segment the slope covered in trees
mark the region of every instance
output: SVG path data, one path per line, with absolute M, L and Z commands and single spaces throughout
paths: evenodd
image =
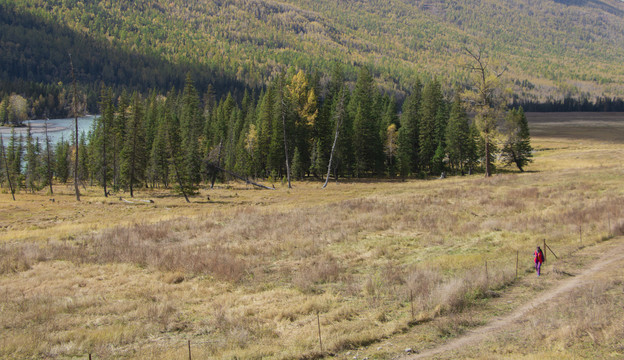
M 80 81 L 89 84 L 99 80 L 110 86 L 123 85 L 137 89 L 181 87 L 186 73 L 191 71 L 200 91 L 211 82 L 218 92 L 238 81 L 253 87 L 264 86 L 284 65 L 329 73 L 333 61 L 344 62 L 346 78 L 355 80 L 358 65 L 369 65 L 374 78 L 385 88 L 400 92 L 418 79 L 440 75 L 441 83 L 465 82 L 469 75 L 463 64 L 461 50 L 468 44 L 482 43 L 492 57 L 508 65 L 519 98 L 538 102 L 567 96 L 592 100 L 597 96 L 621 96 L 624 92 L 624 66 L 621 61 L 624 56 L 624 3 L 616 0 L 590 1 L 547 1 L 405 0 L 371 1 L 291 0 L 283 2 L 252 0 L 210 0 L 176 1 L 154 0 L 126 1 L 26 0 L 18 2 L 1 0 L 0 62 L 3 70 L 0 77 L 6 92 L 25 81 L 46 86 L 67 80 L 66 52 L 73 50 Z M 96 87 L 91 90 L 90 103 L 94 107 Z

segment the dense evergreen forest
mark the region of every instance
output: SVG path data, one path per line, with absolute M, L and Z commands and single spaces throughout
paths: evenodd
M 323 82 L 319 73 L 309 74 L 293 68 L 274 77 L 266 89 L 256 93 L 247 91 L 239 103 L 231 94 L 219 99 L 209 90 L 200 95 L 189 73 L 182 91 L 172 89 L 164 95 L 154 92 L 143 98 L 138 91 L 114 96 L 111 88 L 102 87 L 98 103 L 101 115 L 88 132 L 82 132 L 79 137 L 78 178 L 80 182 L 101 186 L 105 195 L 122 190 L 133 196 L 137 189 L 148 187 L 172 188 L 187 197 L 195 193 L 200 185 L 228 179 L 230 173 L 245 178 L 260 178 L 272 183 L 294 179 L 324 180 L 325 176 L 357 178 L 366 177 L 427 177 L 480 171 L 498 155 L 503 163 L 514 164 L 521 170 L 532 159 L 527 120 L 521 108 L 483 116 L 495 116 L 496 130 L 501 140 L 486 142 L 488 130 L 480 123 L 479 113 L 471 120 L 466 111 L 466 103 L 459 97 L 488 93 L 488 106 L 497 111 L 490 99 L 499 98 L 499 105 L 505 103 L 499 87 L 480 88 L 475 83 L 475 91 L 461 94 L 458 87 L 450 99 L 445 98 L 440 82 L 434 79 L 423 84 L 417 81 L 400 109 L 394 96 L 379 90 L 368 67 L 361 67 L 352 91 L 348 86 L 340 64 L 336 64 L 327 81 Z M 55 182 L 64 183 L 73 177 L 74 141 L 67 138 L 54 146 L 47 141 L 35 142 L 29 132 L 25 139 L 18 138 L 14 132 L 2 154 L 5 166 L 0 167 L 3 184 L 17 190 L 37 191 Z
M 67 90 L 70 78 L 69 54 L 73 54 L 76 77 L 81 89 L 81 104 L 84 112 L 98 113 L 99 89 L 104 85 L 112 87 L 118 96 L 122 90 L 146 92 L 151 88 L 163 92 L 172 87 L 180 89 L 184 86 L 185 75 L 190 73 L 199 85 L 198 90 L 205 91 L 209 85 L 219 97 L 229 92 L 241 97 L 246 86 L 231 77 L 200 63 L 174 63 L 154 54 L 142 54 L 105 39 L 97 39 L 76 31 L 48 18 L 17 10 L 12 5 L 0 3 L 0 100 L 8 106 L 11 95 L 18 95 L 26 101 L 25 108 L 17 112 L 16 120 L 20 117 L 28 118 L 63 117 L 68 116 L 71 97 Z

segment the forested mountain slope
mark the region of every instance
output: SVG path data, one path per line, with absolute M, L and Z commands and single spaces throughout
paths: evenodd
M 24 80 L 47 83 L 67 80 L 67 59 L 62 56 L 68 48 L 73 49 L 85 83 L 97 79 L 107 83 L 135 86 L 142 81 L 145 87 L 163 86 L 174 78 L 177 85 L 189 69 L 204 76 L 195 81 L 201 89 L 206 81 L 221 81 L 219 86 L 235 86 L 235 81 L 254 86 L 263 85 L 272 74 L 285 65 L 329 72 L 332 62 L 337 60 L 348 64 L 347 74 L 354 78 L 357 64 L 371 65 L 379 84 L 390 89 L 408 88 L 417 78 L 437 76 L 445 82 L 464 81 L 467 76 L 463 48 L 483 46 L 492 57 L 507 65 L 509 78 L 516 80 L 518 96 L 527 99 L 544 100 L 549 96 L 622 96 L 624 92 L 624 2 L 616 0 L 513 0 L 509 1 L 479 0 L 290 0 L 282 1 L 260 0 L 83 0 L 24 0 L 20 1 L 0 0 L 2 8 L 0 40 L 0 81 Z M 45 37 L 36 38 L 37 24 L 46 24 Z M 69 46 L 60 41 L 59 32 L 72 41 Z

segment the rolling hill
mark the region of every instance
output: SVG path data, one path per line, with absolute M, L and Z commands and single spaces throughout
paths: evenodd
M 510 1 L 444 0 L 292 0 L 282 1 L 260 0 L 149 0 L 129 1 L 23 0 L 18 2 L 0 0 L 1 11 L 0 54 L 0 78 L 7 93 L 11 84 L 22 81 L 44 84 L 68 81 L 67 59 L 59 55 L 71 49 L 76 54 L 81 82 L 88 83 L 98 82 L 141 88 L 166 87 L 170 84 L 179 85 L 185 73 L 190 71 L 197 75 L 200 90 L 209 82 L 219 89 L 262 85 L 279 69 L 288 65 L 327 73 L 335 60 L 348 64 L 346 71 L 353 77 L 358 65 L 365 64 L 372 67 L 379 84 L 396 92 L 409 87 L 416 79 L 436 76 L 447 83 L 467 80 L 464 47 L 483 47 L 492 59 L 507 65 L 509 78 L 515 81 L 517 94 L 520 98 L 538 101 L 562 97 L 623 96 L 624 89 L 624 2 L 616 0 L 514 0 Z

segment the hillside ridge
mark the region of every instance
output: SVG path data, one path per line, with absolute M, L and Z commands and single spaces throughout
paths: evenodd
M 518 84 L 514 90 L 520 98 L 539 101 L 566 96 L 593 98 L 597 96 L 624 96 L 624 66 L 620 63 L 624 55 L 624 2 L 613 0 L 549 0 L 537 2 L 530 0 L 497 1 L 455 0 L 436 1 L 428 0 L 353 1 L 307 0 L 210 0 L 178 1 L 152 0 L 128 1 L 96 1 L 26 0 L 16 4 L 7 0 L 0 0 L 0 6 L 15 7 L 16 12 L 35 16 L 67 27 L 90 38 L 107 41 L 115 48 L 179 65 L 194 64 L 212 72 L 212 78 L 221 77 L 253 87 L 263 86 L 280 69 L 290 66 L 328 73 L 335 60 L 347 64 L 346 73 L 353 79 L 358 65 L 368 65 L 373 68 L 378 83 L 386 89 L 400 92 L 411 87 L 417 78 L 437 77 L 448 84 L 467 80 L 463 47 L 482 46 L 494 58 L 508 66 L 510 78 Z M 21 48 L 27 67 L 16 73 L 7 70 L 0 75 L 0 81 L 14 81 L 42 71 L 37 62 L 45 55 Z M 0 49 L 6 53 L 16 41 L 10 32 L 0 37 Z M 66 65 L 54 59 L 57 69 Z M 1 61 L 16 61 L 7 55 Z M 197 83 L 203 88 L 206 79 Z M 85 58 L 87 68 L 92 60 Z

